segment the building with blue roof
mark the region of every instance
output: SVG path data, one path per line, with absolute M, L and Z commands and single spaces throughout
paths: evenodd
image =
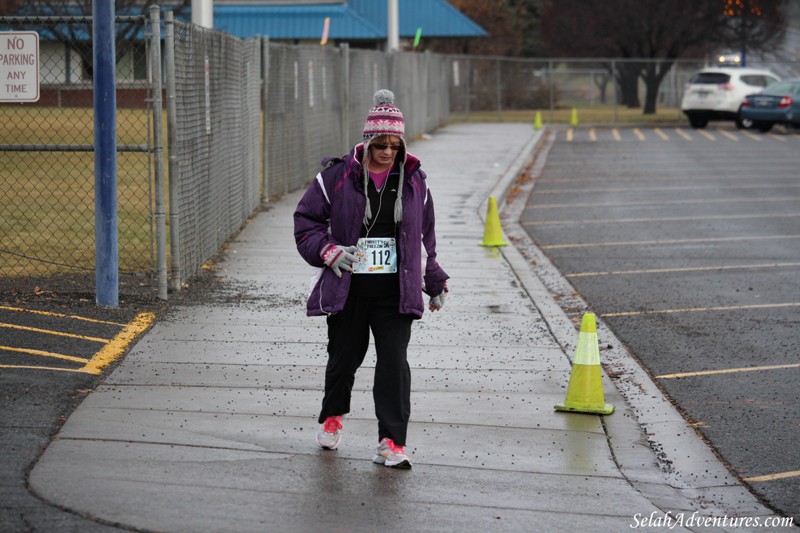
M 330 18 L 328 40 L 334 44 L 344 42 L 359 47 L 383 47 L 388 35 L 388 9 L 386 0 L 327 0 L 309 1 L 297 0 L 293 2 L 262 0 L 216 0 L 214 4 L 214 28 L 244 38 L 258 35 L 267 36 L 273 41 L 306 42 L 320 42 L 325 19 Z M 401 39 L 412 40 L 420 27 L 422 38 L 449 38 L 482 37 L 488 35 L 481 27 L 444 0 L 399 0 L 399 34 Z

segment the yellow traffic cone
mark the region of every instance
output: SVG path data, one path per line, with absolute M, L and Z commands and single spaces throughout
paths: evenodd
M 569 125 L 573 126 L 577 126 L 579 122 L 578 119 L 578 113 L 577 108 L 574 108 L 574 107 L 573 106 Z
M 542 120 L 540 111 L 536 111 L 535 116 L 534 126 L 536 130 L 540 130 L 542 127 Z
M 483 241 L 479 243 L 480 246 L 491 247 L 507 246 L 508 244 L 503 238 L 500 220 L 495 196 L 490 196 L 487 211 Z
M 613 412 L 615 406 L 605 403 L 602 381 L 595 314 L 587 313 L 583 317 L 577 346 L 566 396 L 565 402 L 556 404 L 555 409 L 560 411 L 601 414 L 607 415 Z

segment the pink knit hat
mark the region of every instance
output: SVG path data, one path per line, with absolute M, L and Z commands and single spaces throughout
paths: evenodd
M 396 224 L 402 221 L 403 216 L 402 201 L 403 185 L 405 181 L 405 170 L 404 165 L 407 155 L 405 147 L 404 130 L 404 118 L 401 112 L 394 104 L 394 95 L 390 90 L 382 89 L 376 92 L 373 97 L 374 105 L 368 112 L 363 131 L 364 148 L 362 161 L 364 194 L 367 195 L 369 176 L 369 145 L 376 137 L 384 135 L 392 135 L 401 138 L 402 150 L 398 153 L 399 163 L 398 167 L 400 184 L 397 191 L 397 195 L 394 207 L 394 219 Z M 369 225 L 372 215 L 370 203 L 367 199 L 364 218 L 364 224 Z
M 390 90 L 382 89 L 376 92 L 373 97 L 374 105 L 369 111 L 365 123 L 363 131 L 363 140 L 367 141 L 376 136 L 381 135 L 393 135 L 402 138 L 404 137 L 404 118 L 402 113 L 394 104 L 394 95 Z

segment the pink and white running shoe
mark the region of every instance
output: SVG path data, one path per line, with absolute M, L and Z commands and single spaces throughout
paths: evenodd
M 411 469 L 412 464 L 405 452 L 403 446 L 395 444 L 393 440 L 388 438 L 383 438 L 377 446 L 373 462 L 378 464 L 382 464 L 387 467 L 402 469 Z
M 338 446 L 341 440 L 341 435 L 340 430 L 342 430 L 343 426 L 341 422 L 342 416 L 331 416 L 333 417 L 328 417 L 320 427 L 316 435 L 316 441 L 320 448 L 331 450 L 335 450 Z

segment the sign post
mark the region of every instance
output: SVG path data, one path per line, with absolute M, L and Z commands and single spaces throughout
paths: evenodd
M 35 102 L 39 100 L 40 91 L 39 64 L 39 34 L 31 31 L 23 32 L 0 32 L 0 102 Z

